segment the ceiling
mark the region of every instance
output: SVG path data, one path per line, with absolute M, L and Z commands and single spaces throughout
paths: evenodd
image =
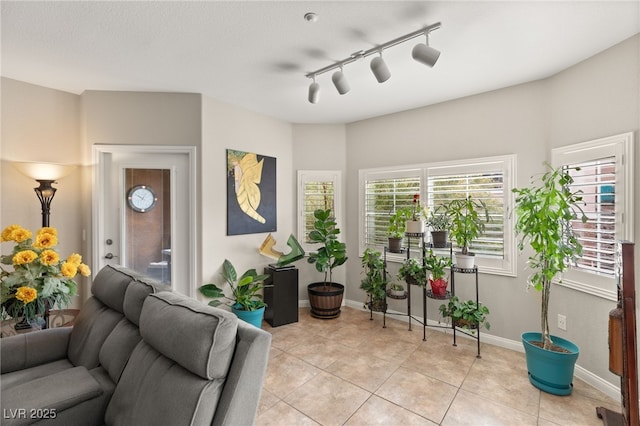
M 2 76 L 78 94 L 86 90 L 194 92 L 293 123 L 345 123 L 414 108 L 548 77 L 640 32 L 640 1 L 510 1 L 498 2 L 476 1 L 383 1 L 202 1 L 198 2 L 130 1 L 27 2 L 29 1 L 1 1 Z M 308 73 L 438 21 L 443 25 L 430 35 L 430 45 L 443 53 L 432 69 L 411 59 L 411 47 L 425 39 L 417 38 L 384 51 L 384 57 L 392 75 L 386 83 L 378 84 L 369 69 L 370 56 L 343 67 L 352 91 L 340 96 L 331 83 L 331 71 L 316 78 L 321 87 L 319 104 L 307 102 Z M 320 17 L 314 24 L 302 18 L 310 10 Z

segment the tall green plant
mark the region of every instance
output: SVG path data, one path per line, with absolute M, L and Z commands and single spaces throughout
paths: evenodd
M 389 224 L 387 229 L 387 233 L 389 237 L 394 238 L 403 238 L 405 234 L 406 228 L 406 221 L 412 218 L 412 210 L 407 207 L 401 207 L 394 212 L 390 214 L 389 219 Z
M 314 228 L 309 234 L 309 239 L 314 243 L 318 243 L 323 245 L 317 252 L 309 254 L 308 263 L 315 265 L 317 271 L 324 273 L 324 280 L 325 286 L 332 281 L 332 275 L 333 269 L 345 263 L 347 259 L 346 250 L 346 244 L 339 241 L 338 236 L 340 233 L 340 229 L 336 227 L 337 223 L 331 215 L 331 209 L 318 209 L 314 211 Z
M 454 240 L 464 256 L 469 253 L 469 247 L 472 242 L 484 232 L 486 223 L 490 221 L 490 219 L 486 204 L 482 201 L 473 199 L 470 195 L 463 199 L 455 199 L 449 202 L 446 206 L 446 215 L 449 219 L 450 225 L 450 238 Z
M 519 250 L 523 250 L 527 241 L 535 253 L 528 258 L 528 265 L 534 271 L 528 280 L 529 285 L 541 292 L 541 325 L 544 349 L 550 349 L 552 344 L 549 330 L 548 309 L 552 280 L 567 269 L 582 255 L 582 247 L 572 229 L 571 222 L 581 217 L 582 222 L 586 222 L 587 218 L 579 204 L 582 200 L 581 191 L 572 191 L 570 186 L 573 181 L 568 169 L 554 168 L 547 164 L 548 169 L 538 181 L 532 182 L 532 187 L 512 190 L 516 194 L 515 207 L 516 220 L 515 231 L 519 238 L 518 245 Z

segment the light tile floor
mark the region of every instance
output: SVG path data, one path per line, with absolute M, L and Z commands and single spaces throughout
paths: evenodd
M 311 317 L 307 309 L 300 309 L 299 322 L 273 328 L 264 322 L 262 327 L 273 334 L 270 358 L 256 425 L 509 425 L 570 426 L 603 425 L 596 415 L 596 407 L 604 406 L 620 412 L 620 404 L 576 378 L 573 393 L 565 397 L 554 396 L 540 391 L 528 382 L 524 354 L 484 343 L 480 346 L 482 358 L 476 358 L 476 340 L 460 338 L 456 347 L 452 346 L 452 335 L 428 328 L 426 342 L 422 342 L 422 325 L 414 323 L 413 331 L 408 331 L 408 323 L 387 317 L 387 328 L 382 328 L 382 317 L 375 314 L 372 322 L 367 312 L 345 307 L 340 317 L 332 320 L 321 320 Z

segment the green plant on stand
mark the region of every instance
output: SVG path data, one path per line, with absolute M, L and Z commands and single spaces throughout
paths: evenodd
M 486 223 L 490 221 L 490 217 L 486 205 L 483 201 L 473 199 L 470 195 L 463 199 L 456 199 L 449 202 L 446 206 L 446 213 L 450 223 L 450 238 L 455 241 L 461 251 L 456 254 L 456 266 L 463 268 L 472 268 L 474 264 L 474 254 L 469 251 L 470 244 L 484 232 Z
M 547 170 L 538 181 L 533 182 L 530 188 L 512 189 L 516 195 L 514 211 L 516 215 L 515 231 L 519 238 L 518 247 L 522 252 L 527 241 L 534 252 L 528 259 L 528 267 L 534 271 L 529 277 L 528 284 L 541 292 L 541 333 L 523 333 L 522 339 L 525 350 L 530 382 L 535 386 L 547 392 L 558 395 L 567 395 L 571 393 L 574 367 L 579 353 L 579 347 L 568 340 L 551 336 L 549 320 L 549 304 L 552 282 L 573 264 L 582 255 L 582 247 L 572 227 L 572 221 L 581 220 L 584 224 L 588 219 L 581 208 L 582 200 L 581 191 L 573 191 L 570 185 L 574 182 L 569 172 L 580 168 L 554 168 L 546 163 Z
M 449 318 L 454 325 L 471 331 L 481 328 L 483 326 L 490 331 L 490 324 L 487 319 L 487 316 L 490 312 L 488 308 L 481 303 L 477 303 L 473 300 L 461 301 L 457 296 L 453 296 L 447 303 L 440 305 L 439 310 L 443 318 Z
M 412 218 L 412 210 L 406 207 L 402 207 L 391 213 L 389 217 L 389 224 L 387 228 L 387 233 L 389 241 L 389 251 L 396 253 L 402 252 L 402 241 L 405 235 L 406 229 L 406 221 Z
M 426 284 L 426 277 L 425 270 L 417 258 L 408 258 L 401 266 L 398 271 L 397 276 L 400 279 L 405 280 L 406 284 L 411 284 L 423 286 Z
M 223 289 L 212 283 L 201 286 L 198 290 L 206 297 L 214 299 L 209 302 L 210 306 L 216 307 L 222 304 L 230 306 L 233 312 L 242 319 L 248 314 L 252 321 L 247 321 L 260 328 L 264 311 L 266 305 L 263 300 L 263 296 L 260 292 L 267 286 L 264 282 L 270 276 L 265 274 L 261 275 L 257 274 L 256 269 L 248 269 L 239 279 L 235 268 L 229 260 L 225 259 L 223 265 L 221 274 L 231 290 L 231 297 L 225 294 Z
M 375 311 L 384 311 L 386 306 L 386 289 L 388 282 L 385 276 L 384 269 L 384 261 L 380 252 L 367 248 L 363 254 L 361 264 L 364 277 L 361 281 L 360 288 L 368 293 L 368 299 L 365 307 Z
M 426 269 L 431 272 L 431 276 L 429 280 L 432 290 L 434 296 L 445 296 L 446 292 L 447 284 L 445 268 L 451 267 L 451 261 L 450 257 L 438 256 L 435 255 L 432 250 L 429 250 L 425 257 L 424 262 Z

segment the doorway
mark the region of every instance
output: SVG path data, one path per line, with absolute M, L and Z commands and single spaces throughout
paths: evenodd
M 99 269 L 109 264 L 118 264 L 149 276 L 171 287 L 174 291 L 193 297 L 195 293 L 196 260 L 195 239 L 195 147 L 120 145 L 94 145 L 94 156 L 96 167 L 94 187 L 94 236 L 93 243 L 94 263 Z

